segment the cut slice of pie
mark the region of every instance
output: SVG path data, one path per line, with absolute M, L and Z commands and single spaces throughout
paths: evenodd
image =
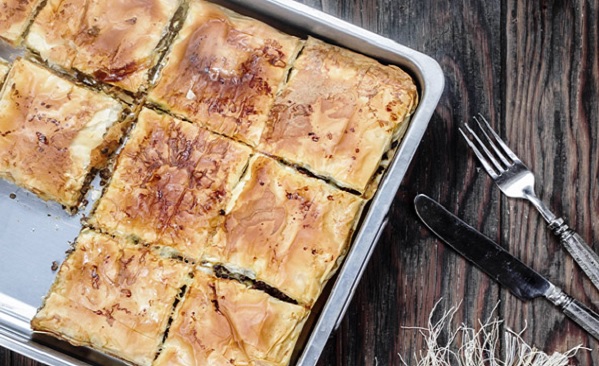
M 66 69 L 74 69 L 92 76 L 98 80 L 118 86 L 131 92 L 136 92 L 147 85 L 150 71 L 156 64 L 161 54 L 156 49 L 163 37 L 167 34 L 170 22 L 180 5 L 180 0 L 143 0 L 121 1 L 86 0 L 48 0 L 46 5 L 40 12 L 33 23 L 27 36 L 26 44 L 48 62 Z
M 149 94 L 150 101 L 162 108 L 173 112 L 217 132 L 253 145 L 257 144 L 275 96 L 301 46 L 301 41 L 254 19 L 242 16 L 222 7 L 203 1 L 190 2 L 189 13 L 166 59 L 166 64 L 155 87 Z
M 31 23 L 38 7 L 39 7 L 43 0 L 0 0 L 0 39 L 5 41 L 14 46 L 19 45 L 22 40 L 23 34 L 26 30 L 27 26 Z
M 239 180 L 251 153 L 250 148 L 226 138 L 212 133 L 198 126 L 149 109 L 142 109 L 138 121 L 118 159 L 112 179 L 90 220 L 91 225 L 113 234 L 123 236 L 132 236 L 144 242 L 164 245 L 174 248 L 179 255 L 194 259 L 199 258 L 212 231 L 223 220 L 222 211 L 230 198 L 230 192 Z
M 242 274 L 275 288 L 302 304 L 312 306 L 326 282 L 336 269 L 341 258 L 346 252 L 354 225 L 364 201 L 359 197 L 333 187 L 320 180 L 308 177 L 267 157 L 259 155 L 252 158 L 246 174 L 238 186 L 222 227 L 217 232 L 205 257 L 207 261 L 223 264 L 229 271 Z
M 72 211 L 76 209 L 86 189 L 93 170 L 102 168 L 111 154 L 117 147 L 126 126 L 123 115 L 126 109 L 122 104 L 106 95 L 86 89 L 56 75 L 39 65 L 23 59 L 17 59 L 9 72 L 0 96 L 0 177 L 10 180 L 20 186 L 32 191 L 42 198 L 57 201 Z
M 140 365 L 150 365 L 154 358 L 162 341 L 176 299 L 182 288 L 189 280 L 190 267 L 186 263 L 163 257 L 152 249 L 90 230 L 85 228 L 79 235 L 73 251 L 62 265 L 56 279 L 43 304 L 32 321 L 32 328 L 36 331 L 49 333 L 76 345 L 90 346 L 101 351 Z
M 316 175 L 330 179 L 340 186 L 352 189 L 363 193 L 378 167 L 385 152 L 390 148 L 391 142 L 402 134 L 407 126 L 408 118 L 415 108 L 418 98 L 416 86 L 410 76 L 396 66 L 385 66 L 368 57 L 310 38 L 294 65 L 289 82 L 277 98 L 271 110 L 267 126 L 261 138 L 259 149 L 306 168 Z
M 216 365 L 287 365 L 308 313 L 304 307 L 280 301 L 259 290 L 250 289 L 234 280 L 216 278 L 198 270 L 193 283 L 188 289 L 183 301 L 179 303 L 165 343 L 154 365 L 184 365 L 193 366 Z

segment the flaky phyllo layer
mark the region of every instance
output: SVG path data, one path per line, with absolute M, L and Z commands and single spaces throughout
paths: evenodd
M 165 36 L 181 2 L 177 0 L 135 0 L 131 1 L 119 0 L 110 1 L 98 0 L 47 0 L 47 4 L 43 7 L 31 26 L 26 39 L 27 46 L 50 64 L 69 70 L 74 70 L 93 77 L 99 81 L 114 85 L 133 93 L 144 90 L 148 83 L 151 69 L 158 63 L 160 55 L 159 44 Z
M 0 176 L 34 192 L 42 198 L 57 201 L 73 211 L 81 200 L 91 172 L 102 168 L 106 163 L 108 158 L 116 148 L 124 131 L 122 117 L 125 107 L 122 103 L 104 94 L 88 90 L 56 75 L 38 64 L 20 58 L 14 62 L 0 94 Z
M 28 54 L 9 65 L 0 61 L 0 176 L 74 211 L 79 206 L 96 171 L 103 169 L 104 189 L 31 325 L 35 331 L 48 333 L 76 345 L 84 345 L 139 365 L 288 365 L 307 319 L 325 286 L 346 256 L 363 207 L 375 190 L 383 166 L 406 129 L 419 97 L 412 78 L 399 68 L 313 38 L 303 39 L 286 34 L 268 25 L 206 1 L 125 0 L 47 0 L 40 9 L 33 3 L 23 27 L 12 35 L 0 29 L 0 37 L 24 41 Z
M 38 8 L 43 1 L 44 0 L 0 0 L 0 39 L 12 45 L 17 45 L 21 43 L 23 35 L 27 27 L 32 20 Z
M 190 269 L 188 264 L 163 256 L 152 248 L 136 245 L 131 240 L 115 238 L 85 228 L 79 236 L 72 252 L 62 265 L 56 279 L 42 307 L 32 321 L 32 327 L 36 330 L 50 333 L 77 345 L 89 346 L 140 365 L 150 365 L 157 353 L 167 327 L 173 304 L 183 287 L 189 280 Z
M 254 146 L 258 143 L 267 120 L 270 108 L 302 44 L 298 38 L 287 35 L 265 24 L 203 1 L 190 2 L 188 15 L 165 60 L 165 65 L 155 87 L 149 94 L 150 101 L 163 108 L 217 132 Z

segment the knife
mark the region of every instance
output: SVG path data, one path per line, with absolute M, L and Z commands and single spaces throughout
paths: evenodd
M 416 197 L 414 202 L 417 214 L 428 228 L 446 243 L 503 286 L 509 289 L 511 293 L 520 299 L 525 301 L 543 296 L 559 308 L 569 317 L 595 338 L 599 340 L 599 316 L 580 302 L 574 299 L 542 276 L 510 254 L 492 240 L 464 222 L 448 211 L 438 203 L 425 195 L 421 194 Z

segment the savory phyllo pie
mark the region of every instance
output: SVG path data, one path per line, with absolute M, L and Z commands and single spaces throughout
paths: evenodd
M 232 280 L 216 278 L 200 271 L 196 271 L 194 281 L 177 308 L 164 345 L 154 365 L 184 365 L 193 366 L 216 365 L 287 365 L 296 342 L 308 313 L 304 307 L 280 301 L 259 290 L 249 289 L 245 285 Z
M 31 323 L 34 330 L 48 333 L 77 345 L 89 346 L 138 365 L 149 365 L 155 357 L 162 340 L 177 297 L 183 287 L 190 279 L 190 266 L 170 258 L 164 258 L 150 248 L 90 230 L 85 228 L 80 234 L 71 253 L 63 264 L 49 293 Z
M 365 56 L 310 38 L 300 56 L 294 64 L 289 81 L 278 96 L 271 110 L 267 125 L 261 138 L 259 149 L 305 168 L 317 175 L 330 179 L 340 186 L 352 189 L 363 193 L 393 140 L 399 137 L 407 126 L 407 120 L 415 108 L 418 96 L 415 84 L 410 76 L 396 66 L 385 66 Z
M 17 45 L 21 42 L 23 34 L 34 16 L 37 9 L 42 2 L 42 0 L 0 0 L 0 38 L 12 45 Z
M 199 257 L 212 231 L 223 219 L 223 211 L 230 197 L 230 193 L 247 165 L 251 150 L 246 146 L 210 132 L 198 126 L 149 109 L 143 109 L 133 130 L 117 161 L 114 173 L 108 187 L 89 221 L 92 226 L 116 235 L 133 237 L 144 242 L 164 245 L 174 248 L 179 255 L 194 259 Z
M 256 20 L 242 16 L 222 7 L 202 1 L 190 2 L 189 12 L 183 26 L 166 58 L 166 64 L 154 89 L 150 91 L 149 98 L 151 102 L 217 132 L 253 145 L 257 144 L 264 126 L 270 106 L 301 46 L 299 39 L 282 33 Z
M 234 198 L 225 216 L 225 221 L 216 234 L 205 256 L 206 261 L 223 264 L 230 272 L 238 272 L 277 289 L 290 298 L 309 306 L 315 301 L 326 281 L 337 267 L 338 261 L 345 254 L 355 221 L 364 201 L 360 198 L 333 187 L 317 179 L 305 176 L 267 157 L 255 156 L 251 160 L 247 171 L 234 193 Z
M 23 59 L 16 59 L 3 86 L 0 98 L 0 177 L 7 179 L 22 187 L 32 191 L 42 198 L 57 201 L 72 211 L 77 207 L 82 197 L 93 171 L 104 166 L 108 158 L 117 147 L 125 126 L 123 117 L 125 108 L 122 104 L 106 95 L 86 89 L 56 75 L 39 65 Z
M 46 5 L 40 12 L 33 23 L 27 36 L 26 44 L 51 64 L 67 69 L 74 69 L 91 76 L 98 80 L 117 86 L 134 93 L 148 84 L 149 70 L 155 66 L 160 56 L 156 49 L 163 37 L 167 34 L 170 23 L 180 4 L 180 0 L 156 0 L 114 1 L 92 0 L 48 0 Z

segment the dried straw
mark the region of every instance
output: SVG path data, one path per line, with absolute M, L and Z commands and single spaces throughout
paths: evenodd
M 525 329 L 518 333 L 506 328 L 504 332 L 506 345 L 503 360 L 499 354 L 500 335 L 502 320 L 494 319 L 488 319 L 483 324 L 480 320 L 478 330 L 463 324 L 455 331 L 451 331 L 451 322 L 460 305 L 455 306 L 446 311 L 437 322 L 433 323 L 433 315 L 440 301 L 435 306 L 432 311 L 426 328 L 416 327 L 405 327 L 419 331 L 426 344 L 424 349 L 414 356 L 417 366 L 567 366 L 569 358 L 573 356 L 580 350 L 591 350 L 580 345 L 562 353 L 556 352 L 551 355 L 530 346 L 523 340 L 522 335 Z M 441 345 L 440 335 L 445 329 L 448 335 L 446 341 Z M 401 362 L 407 366 L 402 356 L 399 355 Z

